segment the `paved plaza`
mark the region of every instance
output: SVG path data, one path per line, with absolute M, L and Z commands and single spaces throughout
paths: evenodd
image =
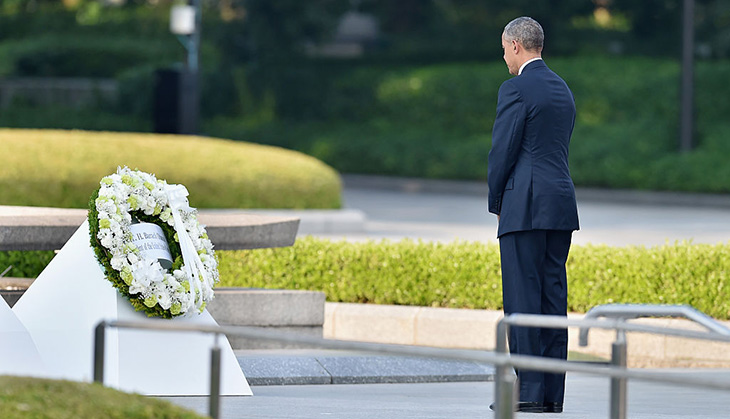
M 254 397 L 224 397 L 221 408 L 221 418 L 284 418 L 401 419 L 440 419 L 447 418 L 464 419 L 491 418 L 493 414 L 488 407 L 492 400 L 495 386 L 492 382 L 461 382 L 457 383 L 317 385 L 283 386 L 254 386 Z M 629 383 L 628 419 L 718 419 L 730 417 L 726 408 L 730 403 L 730 393 L 718 391 L 656 384 L 647 382 L 635 381 Z M 534 417 L 543 418 L 582 419 L 609 418 L 609 380 L 601 377 L 572 374 L 567 378 L 565 409 L 563 414 L 539 414 L 517 413 L 514 417 L 525 419 Z M 167 398 L 175 403 L 206 414 L 208 400 L 204 397 Z M 693 372 L 708 375 L 720 374 L 730 379 L 730 370 Z
M 496 218 L 486 212 L 486 185 L 470 182 L 452 182 L 345 176 L 343 211 L 295 211 L 287 213 L 302 217 L 301 234 L 340 240 L 405 239 L 441 241 L 464 240 L 496 243 Z M 399 418 L 491 418 L 493 413 L 487 408 L 493 400 L 494 382 L 466 382 L 284 385 L 253 386 L 254 397 L 228 397 L 223 400 L 221 418 Z M 717 243 L 730 241 L 730 198 L 722 196 L 579 190 L 578 196 L 582 230 L 574 234 L 574 244 L 637 245 L 653 246 L 685 240 L 697 243 Z M 634 419 L 692 418 L 697 419 L 729 418 L 730 392 L 660 384 L 635 380 L 629 382 L 628 417 Z M 609 418 L 609 380 L 604 377 L 568 374 L 564 414 L 543 414 L 536 417 L 574 419 Z M 175 403 L 206 413 L 209 399 L 203 397 L 168 398 Z M 719 376 L 730 381 L 730 370 L 690 370 L 683 373 Z M 290 363 L 292 355 L 285 352 L 268 354 L 266 362 L 275 364 L 277 357 Z M 516 418 L 530 418 L 536 415 L 517 413 Z
M 488 242 L 496 242 L 497 219 L 487 212 L 486 184 L 471 182 L 451 182 L 420 180 L 390 181 L 386 178 L 358 177 L 352 179 L 345 176 L 344 205 L 346 209 L 361 211 L 364 216 L 364 226 L 360 232 L 344 229 L 331 233 L 314 233 L 320 237 L 354 240 L 407 238 L 442 241 L 461 240 Z M 697 243 L 717 243 L 730 241 L 730 196 L 721 196 L 621 191 L 579 190 L 577 192 L 581 230 L 573 234 L 574 244 L 641 245 L 651 246 L 685 240 Z

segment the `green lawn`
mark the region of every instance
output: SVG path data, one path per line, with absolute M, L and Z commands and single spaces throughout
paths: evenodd
M 96 384 L 67 381 L 8 376 L 0 376 L 0 416 L 4 419 L 53 418 L 86 419 L 202 419 L 203 417 L 193 412 L 155 398 L 125 393 Z

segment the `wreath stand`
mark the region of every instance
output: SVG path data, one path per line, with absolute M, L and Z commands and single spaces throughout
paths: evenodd
M 12 309 L 35 343 L 39 354 L 48 371 L 47 377 L 89 382 L 92 378 L 93 330 L 101 320 L 149 321 L 143 312 L 135 312 L 130 303 L 119 294 L 105 277 L 89 243 L 88 219 L 78 229 Z M 207 395 L 209 390 L 210 364 L 210 351 L 214 336 L 192 333 L 145 331 L 126 329 L 108 329 L 106 339 L 105 385 L 124 391 L 159 396 L 184 396 Z M 220 337 L 221 357 L 221 395 L 253 395 L 227 339 Z M 167 321 L 191 324 L 218 325 L 206 309 L 202 314 L 179 317 Z M 27 371 L 18 375 L 32 375 Z
M 2 325 L 2 330 L 0 330 L 0 359 L 12 362 L 6 362 L 0 363 L 0 375 L 23 375 L 39 377 L 47 376 L 48 372 L 34 343 L 29 333 L 5 301 L 5 299 L 0 297 L 0 325 Z

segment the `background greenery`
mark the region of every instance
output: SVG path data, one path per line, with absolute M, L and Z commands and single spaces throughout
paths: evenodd
M 310 118 L 254 124 L 223 117 L 209 121 L 207 128 L 229 138 L 255 138 L 259 141 L 297 149 L 322 159 L 343 172 L 384 174 L 439 178 L 486 179 L 486 164 L 498 86 L 508 77 L 504 64 L 460 63 L 407 68 L 361 68 L 330 80 L 329 88 L 313 87 L 311 91 L 300 91 L 301 106 L 309 102 Z M 578 116 L 571 146 L 571 170 L 576 184 L 583 186 L 713 192 L 730 192 L 730 166 L 723 163 L 730 151 L 730 123 L 722 116 L 730 113 L 730 97 L 715 93 L 722 90 L 722 75 L 730 71 L 730 62 L 704 62 L 697 65 L 697 148 L 689 153 L 677 153 L 679 66 L 675 61 L 659 58 L 593 57 L 547 58 L 548 64 L 566 80 L 575 94 Z
M 0 417 L 7 419 L 44 418 L 63 418 L 86 419 L 98 418 L 121 419 L 198 419 L 203 417 L 193 412 L 174 405 L 172 403 L 154 398 L 124 393 L 101 385 L 68 381 L 54 380 L 24 377 L 0 376 Z
M 293 247 L 242 251 L 218 251 L 221 287 L 241 287 L 318 290 L 326 293 L 328 301 L 482 309 L 502 309 L 499 249 L 497 245 L 466 242 L 443 243 L 374 241 L 359 243 L 337 242 L 312 238 L 301 238 Z M 730 244 L 707 245 L 703 244 L 677 243 L 651 247 L 634 246 L 614 247 L 599 245 L 573 246 L 567 264 L 569 284 L 569 311 L 584 312 L 596 305 L 612 303 L 688 304 L 718 319 L 730 320 Z M 47 260 L 39 258 L 33 263 L 28 257 L 22 270 L 34 276 L 42 270 Z M 0 252 L 0 268 L 5 267 L 8 252 Z
M 115 171 L 121 165 L 151 173 L 169 182 L 183 184 L 189 189 L 191 205 L 197 208 L 338 208 L 340 204 L 341 185 L 339 175 L 331 168 L 311 157 L 292 151 L 268 146 L 210 138 L 163 135 L 72 131 L 0 129 L 0 148 L 3 152 L 0 167 L 0 204 L 86 208 L 91 195 L 98 187 L 101 178 Z
M 544 54 L 549 65 L 565 78 L 575 93 L 579 115 L 571 149 L 571 166 L 578 186 L 673 190 L 724 193 L 730 191 L 730 170 L 724 162 L 730 142 L 730 127 L 724 116 L 730 112 L 730 97 L 723 82 L 730 67 L 730 28 L 725 24 L 730 17 L 730 3 L 723 0 L 698 0 L 695 22 L 697 148 L 689 153 L 678 153 L 679 69 L 681 3 L 675 0 L 547 1 L 516 0 L 509 2 L 462 1 L 310 0 L 230 0 L 203 2 L 202 91 L 203 130 L 206 135 L 283 146 L 318 157 L 342 172 L 462 179 L 484 179 L 497 87 L 508 77 L 498 41 L 503 25 L 517 15 L 532 15 L 542 23 L 548 36 Z M 151 131 L 155 69 L 179 67 L 185 53 L 167 27 L 171 0 L 126 0 L 116 6 L 97 0 L 11 0 L 0 4 L 0 77 L 109 77 L 119 81 L 119 99 L 76 109 L 17 100 L 0 112 L 0 126 L 11 127 Z M 380 25 L 380 38 L 364 43 L 364 55 L 355 58 L 327 57 L 311 52 L 331 39 L 341 15 L 355 10 L 376 17 Z

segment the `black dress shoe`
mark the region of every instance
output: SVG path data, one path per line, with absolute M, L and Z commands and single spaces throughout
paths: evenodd
M 544 408 L 543 403 L 537 402 L 518 402 L 514 407 L 514 412 L 536 413 L 540 413 L 544 412 Z M 489 408 L 493 411 L 495 410 L 495 404 L 490 404 Z M 562 411 L 562 404 L 561 406 L 561 413 Z
M 543 405 L 543 412 L 548 413 L 562 413 L 563 411 L 563 403 L 557 402 L 544 402 Z

